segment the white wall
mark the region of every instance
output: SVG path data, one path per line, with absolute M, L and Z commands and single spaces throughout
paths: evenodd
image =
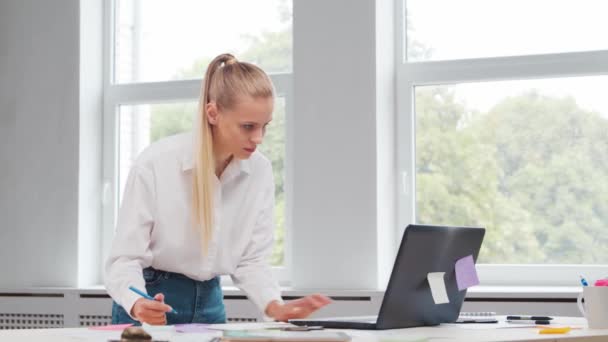
M 80 152 L 86 150 L 90 145 L 80 144 L 80 109 L 91 108 L 85 103 L 81 108 L 80 89 L 82 82 L 79 63 L 80 43 L 79 0 L 38 1 L 28 0 L 2 0 L 0 4 L 0 267 L 1 272 L 0 283 L 1 288 L 44 286 L 77 286 L 79 227 L 79 198 L 90 197 L 90 189 L 83 189 L 79 195 Z M 86 229 L 96 229 L 94 219 Z M 90 178 L 87 183 L 99 182 Z
M 79 24 L 77 0 L 44 1 L 20 0 L 3 0 L 0 4 L 0 91 L 0 163 L 1 167 L 0 186 L 0 265 L 3 275 L 0 279 L 0 286 L 76 286 L 77 245 L 78 155 L 79 104 L 78 99 L 78 30 Z
M 385 1 L 307 0 L 294 2 L 294 115 L 291 119 L 294 128 L 292 164 L 293 198 L 292 208 L 293 218 L 293 286 L 297 288 L 324 288 L 373 289 L 379 286 L 379 265 L 381 246 L 379 242 L 377 197 L 389 195 L 377 192 L 378 173 L 376 164 L 379 157 L 377 147 L 377 116 L 385 117 L 392 104 L 377 106 L 377 101 L 391 100 L 394 84 L 391 77 L 376 77 L 376 66 L 393 58 L 391 49 L 379 49 L 376 39 L 377 25 L 392 25 L 392 21 L 378 23 L 376 16 L 376 3 L 381 4 Z M 387 231 L 394 231 L 390 218 L 385 221 Z M 382 158 L 390 158 L 390 153 L 382 154 Z M 384 170 L 382 176 L 390 174 Z

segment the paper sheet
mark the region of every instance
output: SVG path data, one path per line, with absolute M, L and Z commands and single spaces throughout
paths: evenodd
M 174 329 L 178 332 L 183 333 L 203 333 L 214 332 L 211 330 L 209 330 L 209 324 L 190 323 L 192 324 L 176 324 Z
M 461 291 L 468 288 L 479 284 L 479 280 L 477 275 L 473 257 L 471 254 L 456 261 L 455 266 L 455 272 L 458 289 Z
M 218 330 L 251 330 L 270 329 L 274 329 L 293 326 L 292 324 L 283 322 L 253 322 L 251 323 L 238 323 L 218 324 L 214 324 L 208 325 L 207 329 Z
M 160 334 L 170 334 L 176 331 L 174 326 L 172 325 L 152 325 L 145 323 L 143 323 L 141 327 L 155 339 L 159 339 L 157 336 Z
M 432 272 L 427 274 L 427 278 L 431 291 L 432 296 L 435 304 L 442 304 L 449 303 L 449 299 L 447 293 L 445 284 L 444 277 L 445 272 Z
M 112 331 L 121 331 L 128 327 L 132 326 L 134 324 L 116 324 L 118 325 L 113 325 L 97 326 L 89 327 L 90 330 Z

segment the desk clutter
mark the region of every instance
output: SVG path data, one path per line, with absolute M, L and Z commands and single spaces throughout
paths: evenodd
M 314 327 L 307 329 L 287 323 L 277 322 L 265 323 L 206 324 L 183 324 L 171 326 L 153 326 L 145 324 L 141 327 L 136 327 L 129 325 L 114 325 L 78 330 L 78 337 L 96 341 L 127 342 L 137 341 L 148 342 L 192 342 L 196 341 L 213 342 L 346 342 L 360 338 L 357 334 L 370 334 L 364 331 L 341 331 L 331 329 L 327 330 Z M 494 324 L 457 324 L 453 323 L 441 324 L 442 327 L 456 327 L 466 330 L 517 330 L 528 329 L 532 335 L 557 334 L 568 334 L 573 330 L 583 329 L 583 325 L 562 324 L 561 320 L 553 323 L 554 318 L 537 316 L 507 316 L 498 316 L 493 312 L 462 312 L 458 319 L 468 319 L 495 320 Z M 530 323 L 528 318 L 542 318 L 553 322 L 549 325 Z M 382 333 L 392 337 L 398 337 L 398 331 L 405 333 L 408 329 L 395 331 L 386 330 Z M 521 320 L 521 324 L 511 322 Z
M 163 342 L 167 341 L 176 342 L 192 342 L 196 341 L 215 342 L 279 342 L 283 341 L 290 342 L 347 342 L 351 340 L 351 336 L 343 332 L 325 330 L 312 327 L 308 329 L 281 322 L 270 322 L 266 323 L 204 324 L 182 324 L 170 326 L 154 326 L 144 323 L 140 328 L 130 324 L 112 325 L 101 327 L 93 327 L 71 332 L 70 336 L 95 341 L 126 342 Z

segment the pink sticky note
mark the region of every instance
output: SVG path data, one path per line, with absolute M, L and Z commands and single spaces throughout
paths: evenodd
M 134 324 L 120 324 L 116 325 L 112 325 L 98 326 L 89 327 L 90 330 L 95 330 L 114 331 L 119 331 L 123 330 L 128 327 L 132 326 Z
M 175 328 L 177 332 L 186 333 L 191 333 L 210 332 L 207 328 L 209 324 L 192 323 L 190 324 L 179 324 L 175 325 Z
M 594 286 L 608 286 L 608 279 L 599 279 L 601 280 L 597 280 L 594 284 Z
M 459 290 L 461 291 L 475 285 L 479 285 L 479 281 L 474 262 L 472 254 L 455 261 L 455 270 L 457 285 Z

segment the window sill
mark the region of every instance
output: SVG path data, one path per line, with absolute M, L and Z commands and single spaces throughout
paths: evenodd
M 525 299 L 533 299 L 537 300 L 542 299 L 552 300 L 557 299 L 575 299 L 581 291 L 581 287 L 549 286 L 477 286 L 470 289 L 467 293 L 467 298 L 476 299 L 486 299 L 496 301 L 501 299 L 510 300 L 525 301 Z M 298 297 L 307 295 L 313 293 L 320 293 L 334 297 L 382 297 L 385 291 L 372 289 L 366 290 L 313 289 L 294 289 L 290 287 L 281 287 L 282 293 L 284 297 Z M 0 289 L 0 293 L 7 294 L 20 294 L 27 293 L 38 294 L 61 293 L 75 293 L 89 295 L 107 295 L 105 288 L 101 285 L 78 288 L 54 287 L 42 287 L 18 289 Z M 225 295 L 234 296 L 245 296 L 244 292 L 234 286 L 223 286 L 223 291 Z

